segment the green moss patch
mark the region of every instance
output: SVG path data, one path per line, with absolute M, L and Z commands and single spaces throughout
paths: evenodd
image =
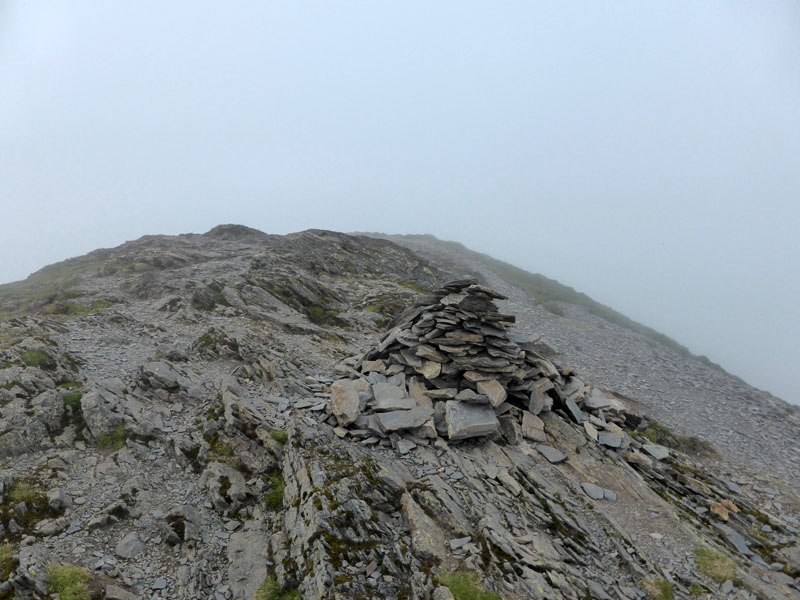
M 662 445 L 688 454 L 697 456 L 716 457 L 720 455 L 710 442 L 693 436 L 685 436 L 677 435 L 664 425 L 656 421 L 651 421 L 642 433 L 643 436 L 652 443 Z
M 273 430 L 270 434 L 271 438 L 281 445 L 285 445 L 288 440 L 288 435 L 285 431 L 277 430 Z
M 284 480 L 281 471 L 276 471 L 269 476 L 268 482 L 271 490 L 265 495 L 264 502 L 265 506 L 268 510 L 275 511 L 281 510 L 283 507 L 284 493 Z
M 22 361 L 28 366 L 41 368 L 47 370 L 51 370 L 56 367 L 56 363 L 52 358 L 42 351 L 38 350 L 31 350 L 23 353 L 21 356 Z
M 476 573 L 468 571 L 459 571 L 438 576 L 438 582 L 442 585 L 446 586 L 452 593 L 456 600 L 502 600 L 501 596 L 494 592 L 486 590 L 480 582 Z
M 99 449 L 113 452 L 121 449 L 124 445 L 127 438 L 127 435 L 124 424 L 119 424 L 112 433 L 101 437 L 97 440 Z
M 48 572 L 48 583 L 51 591 L 59 594 L 61 600 L 91 600 L 91 594 L 87 585 L 92 578 L 88 570 L 80 567 L 70 566 L 51 566 Z
M 281 588 L 274 577 L 268 577 L 257 590 L 253 600 L 301 600 L 301 596 L 296 588 L 286 589 Z
M 78 391 L 72 391 L 64 394 L 63 399 L 64 405 L 69 408 L 75 410 L 80 408 L 81 406 L 80 402 L 82 398 L 82 393 Z
M 697 547 L 695 554 L 697 569 L 714 580 L 720 582 L 736 579 L 736 563 L 730 557 L 723 553 L 715 550 L 703 547 Z
M 16 568 L 18 564 L 18 561 L 15 556 L 15 548 L 12 544 L 6 543 L 1 545 L 0 546 L 0 581 L 8 581 L 11 574 Z

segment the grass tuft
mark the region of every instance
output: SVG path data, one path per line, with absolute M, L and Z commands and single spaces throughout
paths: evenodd
M 78 391 L 72 391 L 64 394 L 63 399 L 64 405 L 74 410 L 80 408 L 81 405 L 80 402 L 82 398 L 82 393 Z
M 11 574 L 17 566 L 18 562 L 14 554 L 15 549 L 13 545 L 9 543 L 0 545 L 0 581 L 8 581 Z
M 273 511 L 278 511 L 283 507 L 284 491 L 284 480 L 281 471 L 276 471 L 269 476 L 269 481 L 270 491 L 266 494 L 264 502 L 267 509 Z
M 12 505 L 16 505 L 24 501 L 28 505 L 33 505 L 39 503 L 43 497 L 43 493 L 41 489 L 25 481 L 18 481 L 13 483 L 9 495 Z
M 58 593 L 61 600 L 91 600 L 91 594 L 86 584 L 91 580 L 91 576 L 88 570 L 80 567 L 70 566 L 51 566 L 48 572 L 48 582 L 51 591 Z
M 736 563 L 730 557 L 723 553 L 715 550 L 703 547 L 698 547 L 695 553 L 696 565 L 701 572 L 718 582 L 722 582 L 736 579 Z
M 297 589 L 293 589 L 283 590 L 277 582 L 274 577 L 267 577 L 255 593 L 254 600 L 301 600 L 301 597 Z
M 275 441 L 281 445 L 285 445 L 288 440 L 288 436 L 287 432 L 280 430 L 273 430 L 270 434 L 271 438 Z
M 119 424 L 113 432 L 105 436 L 101 436 L 98 440 L 98 447 L 102 450 L 109 450 L 113 452 L 119 450 L 124 446 L 127 436 L 124 424 Z
M 438 582 L 448 588 L 456 600 L 503 600 L 497 593 L 486 590 L 479 581 L 476 573 L 468 571 L 459 571 L 451 573 L 445 574 L 438 576 Z
M 22 361 L 28 366 L 35 367 L 39 367 L 45 369 L 50 369 L 55 367 L 54 361 L 44 352 L 37 350 L 33 350 L 23 353 L 21 356 Z

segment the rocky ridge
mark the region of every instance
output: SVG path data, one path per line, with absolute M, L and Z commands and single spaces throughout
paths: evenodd
M 276 237 L 238 226 L 222 226 L 202 236 L 150 237 L 53 267 L 45 273 L 53 295 L 32 301 L 23 289 L 0 290 L 0 309 L 18 314 L 0 322 L 0 446 L 3 458 L 0 488 L 4 544 L 0 562 L 0 597 L 41 597 L 55 593 L 47 574 L 53 564 L 84 567 L 96 598 L 251 598 L 271 585 L 306 598 L 448 598 L 445 575 L 470 570 L 503 598 L 644 598 L 666 584 L 676 597 L 797 598 L 797 530 L 790 514 L 767 512 L 729 477 L 717 475 L 707 462 L 652 443 L 645 436 L 655 425 L 619 395 L 585 383 L 574 369 L 561 367 L 547 346 L 510 330 L 512 319 L 492 307 L 501 294 L 469 280 L 426 294 L 464 271 L 436 269 L 434 262 L 388 242 L 319 231 Z M 699 566 L 697 548 L 705 549 L 731 569 L 718 582 Z M 486 422 L 465 427 L 456 409 L 479 409 Z M 398 414 L 410 426 L 391 429 L 385 415 Z

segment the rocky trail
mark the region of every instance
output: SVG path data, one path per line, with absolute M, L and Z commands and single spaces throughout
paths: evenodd
M 83 598 L 321 599 L 334 598 L 461 599 L 464 586 L 504 599 L 798 598 L 800 569 L 795 412 L 738 380 L 568 305 L 557 318 L 485 269 L 435 247 L 320 231 L 273 237 L 241 226 L 221 226 L 203 235 L 152 236 L 48 267 L 24 284 L 0 287 L 0 468 L 0 598 L 70 597 L 56 575 L 66 567 L 81 582 Z

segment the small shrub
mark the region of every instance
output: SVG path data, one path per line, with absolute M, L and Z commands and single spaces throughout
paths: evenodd
M 37 350 L 32 350 L 26 352 L 21 355 L 21 359 L 27 366 L 38 367 L 45 369 L 51 369 L 55 367 L 54 361 L 44 352 Z
M 665 446 L 691 455 L 713 457 L 719 456 L 719 454 L 710 442 L 693 436 L 683 436 L 674 434 L 668 427 L 656 421 L 651 421 L 648 426 L 643 432 L 643 436 L 653 443 Z
M 120 450 L 124 446 L 127 436 L 125 429 L 124 424 L 119 424 L 113 432 L 105 436 L 100 437 L 98 440 L 98 449 L 114 451 Z
M 273 511 L 278 511 L 283 507 L 284 491 L 284 480 L 280 471 L 276 471 L 269 476 L 270 491 L 266 494 L 264 502 L 267 509 Z
M 218 435 L 216 435 L 207 440 L 210 446 L 210 453 L 213 459 L 219 462 L 228 462 L 224 460 L 234 455 L 234 452 L 230 445 Z
M 24 502 L 29 505 L 34 505 L 39 503 L 43 496 L 43 493 L 41 489 L 28 482 L 22 481 L 13 482 L 9 495 L 12 506 Z
M 313 323 L 321 325 L 336 325 L 340 324 L 338 316 L 338 311 L 331 309 L 326 309 L 317 305 L 307 306 L 305 310 L 309 318 Z
M 497 593 L 485 590 L 479 581 L 476 573 L 465 571 L 459 571 L 453 573 L 445 574 L 438 577 L 438 582 L 448 588 L 454 596 L 456 600 L 503 600 Z
M 270 434 L 271 438 L 281 445 L 285 445 L 288 439 L 288 435 L 285 431 L 279 430 L 273 430 Z
M 659 579 L 654 582 L 655 594 L 655 600 L 673 600 L 672 584 L 664 579 Z
M 63 399 L 64 405 L 74 410 L 81 407 L 80 402 L 82 397 L 82 393 L 77 391 L 72 391 L 64 394 Z
M 722 582 L 736 579 L 736 564 L 730 557 L 723 553 L 712 549 L 701 547 L 697 547 L 695 555 L 696 563 L 699 570 L 717 582 Z
M 48 583 L 51 591 L 58 593 L 62 600 L 91 600 L 91 595 L 86 584 L 92 579 L 89 571 L 83 568 L 72 566 L 51 566 L 48 572 Z
M 11 574 L 17 566 L 18 562 L 14 555 L 14 547 L 12 544 L 7 543 L 0 545 L 0 581 L 8 581 Z
M 296 588 L 283 590 L 277 582 L 274 577 L 267 577 L 255 593 L 254 600 L 301 600 L 301 596 Z

